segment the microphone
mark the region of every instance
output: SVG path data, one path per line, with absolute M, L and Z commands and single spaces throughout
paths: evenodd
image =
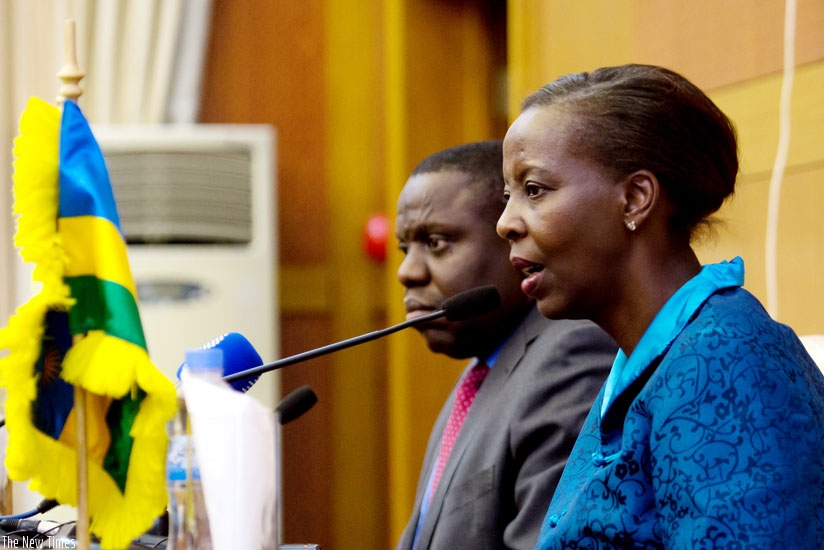
M 421 319 L 427 319 L 431 316 L 441 317 L 441 312 L 448 322 L 461 321 L 485 315 L 494 311 L 500 307 L 501 299 L 496 287 L 492 285 L 486 285 L 463 292 L 453 296 L 444 301 L 441 311 L 411 320 L 414 324 Z
M 280 402 L 276 408 L 280 425 L 284 425 L 298 418 L 311 409 L 317 402 L 317 396 L 310 386 L 304 385 L 292 391 Z
M 422 324 L 443 317 L 450 321 L 460 321 L 484 315 L 491 312 L 500 307 L 500 296 L 496 288 L 490 285 L 475 288 L 458 294 L 444 301 L 440 310 L 411 319 L 391 327 L 369 333 L 285 358 L 242 371 L 224 375 L 224 380 L 230 383 L 254 376 L 258 378 L 261 374 L 307 360 L 374 340 L 415 325 Z
M 244 376 L 228 381 L 225 376 L 242 372 L 262 364 L 263 360 L 253 346 L 246 337 L 236 332 L 229 332 L 215 338 L 203 346 L 203 348 L 217 348 L 223 352 L 224 364 L 224 378 L 232 388 L 243 393 L 247 392 L 258 380 L 259 375 Z M 177 370 L 177 378 L 180 379 L 181 370 L 187 364 L 183 362 Z
M 217 348 L 223 350 L 224 364 L 224 378 L 228 374 L 242 373 L 243 369 L 259 366 L 262 362 L 258 353 L 249 341 L 239 333 L 231 332 L 220 336 L 207 343 L 204 348 Z M 317 396 L 310 386 L 306 385 L 294 390 L 279 403 L 275 410 L 279 415 L 279 421 L 282 426 L 300 417 L 314 406 L 317 401 Z M 254 375 L 240 378 L 229 384 L 237 391 L 244 393 L 252 387 L 259 377 Z M 185 365 L 185 361 L 178 369 L 177 374 L 179 379 L 181 370 Z
M 48 520 L 12 519 L 0 520 L 0 528 L 7 533 L 34 533 L 42 535 L 47 535 L 54 534 L 61 524 L 57 522 Z

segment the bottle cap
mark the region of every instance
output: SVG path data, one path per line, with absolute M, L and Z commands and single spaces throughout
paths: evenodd
M 221 349 L 213 348 L 192 348 L 185 351 L 185 362 L 187 367 L 192 371 L 199 370 L 201 371 L 206 370 L 223 372 L 223 353 Z

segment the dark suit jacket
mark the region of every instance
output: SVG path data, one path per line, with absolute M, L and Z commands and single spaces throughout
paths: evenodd
M 417 550 L 470 550 L 504 549 L 533 550 L 546 511 L 569 454 L 584 420 L 608 373 L 617 352 L 617 346 L 604 332 L 589 321 L 549 321 L 534 308 L 503 346 L 492 369 L 484 381 L 465 420 L 421 528 Z M 438 450 L 442 433 L 451 410 L 455 391 L 454 387 L 431 432 L 420 477 L 412 516 L 397 546 L 397 550 L 411 550 L 423 497 Z

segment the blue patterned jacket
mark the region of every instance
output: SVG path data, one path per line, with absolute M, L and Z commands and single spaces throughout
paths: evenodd
M 824 548 L 824 377 L 791 329 L 772 320 L 754 296 L 739 287 L 743 280 L 743 263 L 739 259 L 708 267 L 676 295 L 667 325 L 670 338 L 663 338 L 658 316 L 649 329 L 654 333 L 642 347 L 646 334 L 617 377 L 615 368 L 592 408 L 568 462 L 544 520 L 537 549 L 738 549 L 779 550 Z M 701 278 L 707 269 L 720 269 L 720 277 Z M 633 361 L 639 350 L 643 360 Z

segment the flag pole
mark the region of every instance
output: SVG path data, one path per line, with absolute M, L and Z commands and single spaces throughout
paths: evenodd
M 80 550 L 90 550 L 90 540 L 88 510 L 88 467 L 86 409 L 86 390 L 77 384 L 74 388 L 74 396 L 77 430 L 77 519 L 75 529 L 75 539 Z M 62 82 L 57 99 L 58 105 L 62 107 L 65 100 L 77 101 L 82 92 L 78 82 L 86 75 L 78 66 L 76 51 L 76 40 L 75 21 L 67 18 L 64 22 L 64 63 L 57 75 Z M 84 335 L 75 335 L 73 344 L 77 343 Z

